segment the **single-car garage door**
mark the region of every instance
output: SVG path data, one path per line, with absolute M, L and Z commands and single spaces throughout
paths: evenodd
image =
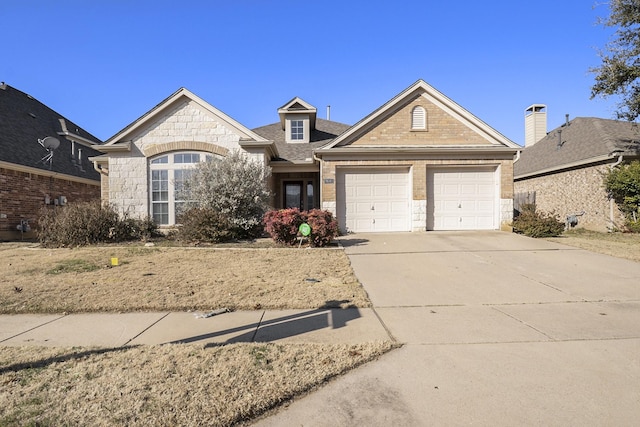
M 410 204 L 409 169 L 364 169 L 362 170 L 338 170 L 337 177 L 337 215 L 342 231 L 355 232 L 369 232 L 410 231 Z
M 469 169 L 465 168 L 449 169 L 439 169 L 435 168 L 427 171 L 427 230 L 473 230 L 496 229 L 496 197 L 497 189 L 495 168 L 489 169 Z

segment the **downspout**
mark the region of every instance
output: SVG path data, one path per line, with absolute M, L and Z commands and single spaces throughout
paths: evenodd
M 612 197 L 611 199 L 610 197 L 610 210 L 609 214 L 610 228 L 609 232 L 613 231 L 614 218 L 615 202 Z M 611 165 L 610 166 L 610 170 L 613 170 L 614 168 L 622 163 L 624 156 L 625 155 L 621 154 L 618 157 L 617 161 Z
M 513 162 L 515 164 L 520 158 L 522 150 L 518 150 L 516 153 L 516 156 Z

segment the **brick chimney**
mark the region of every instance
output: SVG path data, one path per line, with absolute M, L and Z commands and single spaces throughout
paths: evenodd
M 525 147 L 531 146 L 546 136 L 547 132 L 547 118 L 546 105 L 542 104 L 534 104 L 525 109 Z

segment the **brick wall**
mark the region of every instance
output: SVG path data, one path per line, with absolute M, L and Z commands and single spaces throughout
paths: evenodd
M 322 169 L 322 199 L 321 204 L 323 209 L 328 209 L 337 214 L 336 207 L 337 188 L 336 169 L 341 168 L 363 167 L 367 168 L 386 167 L 412 167 L 412 230 L 424 230 L 426 226 L 426 218 L 427 188 L 429 184 L 427 180 L 427 168 L 449 166 L 453 167 L 464 166 L 491 166 L 499 168 L 500 178 L 500 216 L 499 220 L 501 229 L 508 229 L 513 217 L 513 164 L 511 159 L 482 159 L 474 160 L 435 159 L 431 160 L 348 160 L 332 161 L 324 160 L 321 165 Z M 326 178 L 333 179 L 333 183 L 325 183 Z
M 623 217 L 615 204 L 610 201 L 606 194 L 603 183 L 603 177 L 610 169 L 608 164 L 592 166 L 538 177 L 521 180 L 514 182 L 516 194 L 535 191 L 537 209 L 544 211 L 557 213 L 562 221 L 566 221 L 566 216 L 580 213 L 584 211 L 584 215 L 578 217 L 578 227 L 604 232 L 608 231 L 614 228 L 620 228 L 624 221 Z
M 38 213 L 45 204 L 45 197 L 49 195 L 51 203 L 60 196 L 65 196 L 68 203 L 91 200 L 100 198 L 100 183 L 79 182 L 60 178 L 2 168 L 0 168 L 0 240 L 14 240 L 24 238 L 34 238 L 34 233 L 29 233 L 23 237 L 16 227 L 21 220 L 29 219 L 33 229 L 37 224 Z
M 480 135 L 444 110 L 440 107 L 435 105 L 423 96 L 418 96 L 391 115 L 378 123 L 365 135 L 351 145 L 388 145 L 392 144 L 407 145 L 462 145 L 487 144 L 487 140 L 483 139 Z M 411 111 L 416 106 L 421 106 L 425 108 L 426 114 L 426 130 L 411 130 Z

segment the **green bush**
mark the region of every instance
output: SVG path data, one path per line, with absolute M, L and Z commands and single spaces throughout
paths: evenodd
M 549 237 L 555 237 L 561 235 L 564 231 L 565 225 L 556 214 L 537 211 L 535 204 L 526 204 L 521 207 L 520 214 L 513 220 L 513 231 L 517 233 L 536 238 Z
M 41 210 L 38 220 L 37 235 L 42 246 L 47 247 L 81 246 L 99 243 L 128 241 L 145 239 L 157 235 L 157 228 L 154 222 L 148 218 L 142 220 L 131 218 L 125 215 L 121 218 L 111 205 L 102 205 L 100 201 L 87 202 L 71 203 L 63 207 L 46 207 Z
M 317 209 L 306 211 L 300 211 L 296 208 L 277 210 L 267 212 L 264 216 L 265 231 L 278 243 L 291 245 L 295 245 L 299 242 L 298 238 L 299 228 L 301 224 L 306 222 L 311 228 L 311 232 L 308 238 L 311 246 L 318 247 L 326 246 L 334 239 L 338 236 L 338 224 L 332 213 L 328 211 Z
M 179 218 L 180 225 L 177 230 L 175 236 L 178 240 L 191 241 L 203 241 L 216 243 L 228 241 L 237 237 L 233 232 L 233 226 L 227 217 L 223 214 L 211 208 L 204 208 L 194 207 L 186 210 Z
M 640 225 L 637 224 L 640 220 L 640 161 L 633 161 L 632 163 L 620 165 L 612 169 L 604 178 L 604 184 L 608 194 L 616 203 L 625 216 L 627 229 L 632 232 L 640 232 Z

